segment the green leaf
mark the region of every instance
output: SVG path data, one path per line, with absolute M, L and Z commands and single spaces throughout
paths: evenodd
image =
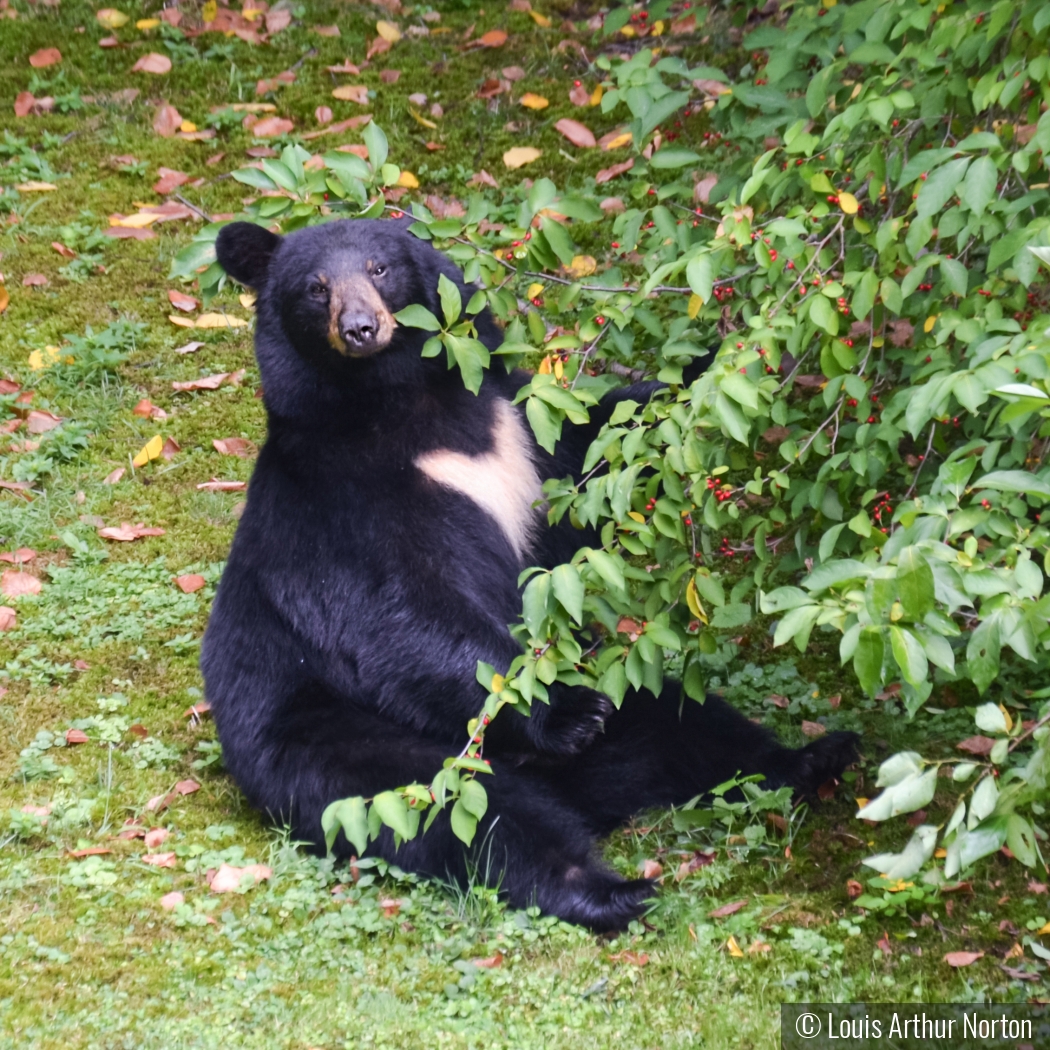
M 554 595 L 578 625 L 583 625 L 583 612 L 584 584 L 576 567 L 566 564 L 561 564 L 554 569 L 551 575 Z
M 713 293 L 713 267 L 710 255 L 704 254 L 695 257 L 688 262 L 686 269 L 686 278 L 690 288 L 704 303 L 709 301 Z
M 838 315 L 828 299 L 821 295 L 815 295 L 811 297 L 810 319 L 827 333 L 833 336 L 839 331 Z
M 889 629 L 892 652 L 904 678 L 909 684 L 916 685 L 925 682 L 928 674 L 928 661 L 924 650 L 920 642 L 910 630 L 892 624 Z
M 571 265 L 576 249 L 570 236 L 564 226 L 545 215 L 541 220 L 541 229 L 546 238 L 548 243 L 560 262 L 565 266 Z
M 863 319 L 869 315 L 874 305 L 875 298 L 878 292 L 879 282 L 878 276 L 875 270 L 871 269 L 866 271 L 857 285 L 853 297 L 851 307 L 854 316 Z
M 451 812 L 450 819 L 452 831 L 465 845 L 470 846 L 476 833 L 478 820 L 467 808 L 461 798 L 456 800 Z
M 678 148 L 669 148 L 665 147 L 655 152 L 649 162 L 651 168 L 659 170 L 681 168 L 700 161 L 700 156 L 691 150 Z
M 969 158 L 964 157 L 951 161 L 932 172 L 920 190 L 916 204 L 917 217 L 922 218 L 934 215 L 942 209 L 949 199 L 960 192 L 960 184 L 971 162 Z
M 368 830 L 367 809 L 363 797 L 352 797 L 333 802 L 323 811 L 321 819 L 322 829 L 325 834 L 327 849 L 331 851 L 339 830 L 343 831 L 347 839 L 354 847 L 358 857 L 363 856 L 367 847 L 369 837 Z
M 921 621 L 933 607 L 935 598 L 933 572 L 918 548 L 911 546 L 902 551 L 898 559 L 897 576 L 898 596 L 905 613 L 912 620 Z
M 882 671 L 884 656 L 884 642 L 881 631 L 877 628 L 867 627 L 861 632 L 853 658 L 854 670 L 863 689 L 868 695 L 873 696 L 878 692 L 882 683 Z
M 975 489 L 992 489 L 1002 491 L 1020 493 L 1033 493 L 1050 498 L 1050 484 L 1027 471 L 1015 470 L 1004 470 L 989 473 L 972 482 L 971 487 Z
M 913 834 L 903 850 L 896 854 L 881 854 L 862 860 L 863 864 L 874 869 L 885 877 L 892 880 L 909 879 L 920 871 L 924 864 L 932 857 L 937 839 L 937 827 L 930 825 L 921 825 Z
M 460 370 L 465 387 L 475 394 L 479 392 L 485 369 L 489 365 L 490 357 L 488 350 L 479 340 L 446 333 L 443 337 L 446 346 L 451 352 Z
M 459 318 L 462 312 L 462 300 L 458 287 L 443 272 L 438 278 L 438 292 L 446 327 L 453 325 Z
M 388 143 L 386 135 L 375 121 L 370 121 L 362 131 L 362 138 L 368 150 L 369 161 L 374 172 L 378 172 L 385 164 L 388 156 Z
M 968 288 L 968 272 L 963 263 L 953 259 L 943 259 L 940 266 L 940 272 L 950 291 L 959 296 L 966 296 Z
M 484 817 L 488 807 L 488 799 L 486 789 L 475 779 L 461 779 L 460 784 L 460 799 L 468 812 L 479 820 Z
M 435 332 L 441 330 L 441 325 L 437 318 L 425 307 L 419 304 L 411 304 L 393 315 L 399 324 Z
M 543 448 L 550 454 L 554 454 L 557 443 L 560 438 L 562 426 L 560 418 L 556 417 L 550 408 L 538 397 L 530 396 L 526 402 L 526 415 L 538 443 Z
M 593 549 L 587 549 L 586 558 L 599 574 L 615 591 L 622 592 L 625 588 L 624 565 L 622 559 L 603 550 Z
M 544 637 L 544 626 L 548 616 L 552 577 L 550 573 L 539 573 L 530 580 L 523 593 L 523 619 L 532 637 L 538 639 Z
M 967 656 L 966 671 L 981 695 L 999 674 L 1001 643 L 999 625 L 997 619 L 988 619 L 980 623 L 973 631 L 967 646 Z
M 1000 734 L 1007 732 L 1007 725 L 1004 714 L 997 704 L 989 702 L 978 706 L 975 713 L 975 723 L 978 728 L 985 732 Z
M 392 791 L 385 791 L 375 796 L 372 805 L 372 809 L 379 817 L 383 824 L 389 827 L 403 840 L 413 839 L 413 831 L 410 821 L 408 805 L 399 793 Z
M 1007 825 L 1006 844 L 1017 859 L 1026 866 L 1031 868 L 1036 866 L 1038 855 L 1035 832 L 1030 822 L 1015 812 L 1007 816 Z
M 960 195 L 964 203 L 976 214 L 982 214 L 987 206 L 995 197 L 998 174 L 995 163 L 986 155 L 975 159 L 966 174 Z

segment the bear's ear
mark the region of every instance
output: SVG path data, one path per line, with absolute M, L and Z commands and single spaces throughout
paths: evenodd
M 279 236 L 256 224 L 247 222 L 235 222 L 224 227 L 219 233 L 216 243 L 216 252 L 219 263 L 229 276 L 246 286 L 257 289 L 264 283 L 271 258 L 281 240 Z

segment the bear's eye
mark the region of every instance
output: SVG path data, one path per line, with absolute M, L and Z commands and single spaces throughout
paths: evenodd
M 319 282 L 313 282 L 308 286 L 308 291 L 311 296 L 319 297 L 319 298 L 327 296 L 327 287 Z
M 372 272 L 373 276 L 378 277 L 383 276 L 387 269 L 386 265 L 378 265 L 374 267 Z

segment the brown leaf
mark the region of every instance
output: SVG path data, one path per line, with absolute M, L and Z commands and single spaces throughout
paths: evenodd
M 609 956 L 610 961 L 623 961 L 641 967 L 647 965 L 649 961 L 649 956 L 645 953 L 638 953 L 630 951 L 623 951 Z
M 205 164 L 208 166 L 215 166 L 223 160 L 225 156 L 225 152 L 220 152 L 206 159 Z
M 220 373 L 185 382 L 172 382 L 173 391 L 181 392 L 218 389 L 224 382 L 230 378 L 231 373 Z
M 257 122 L 251 129 L 252 135 L 256 137 L 273 137 L 289 133 L 294 129 L 294 123 L 289 119 L 277 117 L 267 117 Z
M 818 738 L 826 734 L 827 730 L 823 724 L 811 721 L 803 720 L 800 727 L 803 734 L 812 739 Z
M 34 273 L 30 273 L 23 276 L 22 285 L 25 287 L 42 287 L 49 285 L 49 280 L 44 274 Z
M 385 69 L 379 72 L 380 80 L 386 84 L 393 84 L 397 82 L 401 74 L 400 70 L 389 69 Z
M 652 879 L 656 879 L 663 875 L 663 867 L 658 861 L 651 859 L 646 859 L 642 867 L 641 878 Z
M 369 105 L 368 87 L 364 85 L 342 85 L 332 90 L 332 96 L 337 99 L 343 101 L 349 101 L 359 105 Z
M 864 893 L 864 887 L 860 882 L 854 879 L 847 880 L 846 886 L 847 894 L 850 900 L 855 900 Z
M 827 801 L 831 799 L 835 796 L 836 790 L 839 782 L 836 778 L 831 778 L 820 785 L 817 790 L 817 797 L 822 801 Z
M 138 240 L 155 239 L 157 236 L 156 232 L 148 228 L 137 228 L 118 226 L 111 226 L 102 231 L 104 235 L 118 239 L 133 239 Z
M 499 188 L 498 182 L 484 168 L 475 173 L 467 183 L 468 186 L 488 186 L 495 189 Z
M 165 530 L 158 528 L 147 528 L 141 524 L 133 525 L 126 522 L 118 526 L 105 527 L 98 530 L 100 538 L 121 542 L 131 542 L 144 537 L 165 535 Z
M 266 12 L 265 18 L 266 32 L 272 36 L 284 30 L 290 25 L 292 17 L 292 12 L 290 8 L 282 7 L 277 7 L 274 9 Z
M 148 854 L 144 855 L 140 858 L 143 863 L 152 866 L 164 868 L 174 868 L 177 864 L 176 854 L 172 852 L 157 854 Z
M 49 47 L 34 52 L 29 58 L 29 64 L 34 68 L 45 68 L 58 63 L 62 62 L 62 56 L 59 50 L 53 47 Z
M 709 203 L 711 193 L 718 182 L 718 175 L 714 174 L 709 174 L 703 176 L 694 186 L 694 202 L 701 204 L 705 204 Z
M 785 426 L 775 425 L 766 429 L 761 436 L 763 441 L 772 445 L 778 445 L 788 438 L 791 433 L 791 428 Z
M 172 67 L 171 59 L 154 51 L 139 58 L 132 68 L 130 72 L 144 72 L 156 75 L 163 75 L 169 73 Z
M 503 46 L 506 42 L 508 38 L 508 34 L 503 29 L 495 29 L 487 32 L 480 36 L 475 43 L 487 48 L 498 48 Z
M 722 918 L 733 914 L 745 907 L 748 903 L 747 899 L 742 899 L 724 905 L 709 912 L 708 918 Z
M 576 107 L 584 107 L 589 105 L 590 97 L 590 92 L 581 82 L 573 86 L 569 93 L 569 99 Z
M 523 79 L 526 75 L 525 71 L 521 66 L 511 65 L 513 66 L 504 67 L 501 71 L 503 78 L 513 82 Z
M 199 308 L 200 304 L 199 300 L 194 297 L 177 290 L 169 289 L 167 294 L 170 303 L 178 310 L 185 312 L 191 312 Z
M 503 961 L 504 956 L 498 952 L 490 957 L 472 960 L 473 965 L 478 968 L 489 969 L 497 968 L 501 966 Z
M 599 185 L 603 184 L 633 169 L 635 159 L 631 158 L 623 162 L 618 163 L 599 171 L 595 176 L 595 182 Z
M 630 132 L 626 128 L 622 127 L 614 129 L 599 138 L 598 145 L 603 151 L 620 148 L 628 145 L 632 140 Z
M 272 870 L 267 866 L 260 864 L 251 865 L 244 867 L 236 867 L 223 863 L 210 881 L 209 885 L 212 892 L 217 893 L 233 892 L 240 889 L 242 878 L 249 875 L 256 883 L 272 878 Z
M 396 917 L 399 913 L 403 902 L 398 899 L 385 898 L 378 901 L 379 905 L 382 910 L 385 917 L 390 918 Z
M 72 858 L 79 859 L 89 856 L 93 856 L 110 854 L 112 851 L 108 848 L 100 846 L 94 846 L 87 848 L 69 851 L 67 855 Z
M 476 93 L 476 97 L 483 99 L 487 99 L 495 97 L 509 89 L 509 82 L 503 81 L 497 78 L 490 78 L 484 81 Z
M 882 951 L 884 955 L 889 956 L 893 954 L 893 949 L 888 937 L 888 933 L 884 931 L 883 936 L 876 943 L 878 948 Z
M 1048 891 L 1047 884 L 1041 883 L 1034 880 L 1030 880 L 1027 885 L 1028 892 L 1038 895 L 1046 895 Z
M 994 746 L 995 740 L 986 736 L 980 735 L 976 735 L 962 741 L 956 745 L 956 749 L 963 751 L 976 756 L 983 757 L 989 754 Z
M 63 422 L 63 418 L 57 416 L 50 412 L 39 410 L 34 410 L 29 412 L 26 418 L 26 428 L 29 434 L 39 434 L 48 432 L 58 427 Z
M 644 625 L 629 617 L 621 617 L 617 624 L 617 633 L 627 634 L 631 641 L 636 640 L 644 630 Z
M 112 485 L 117 484 L 122 479 L 126 472 L 126 468 L 121 467 L 114 470 L 103 479 L 103 484 Z
M 323 37 L 330 38 L 339 38 L 341 35 L 338 25 L 322 25 L 312 27 L 311 31 Z
M 555 123 L 555 128 L 574 145 L 580 148 L 592 148 L 597 145 L 594 135 L 585 125 L 570 118 L 562 118 Z
M 198 574 L 189 574 L 176 577 L 174 581 L 177 587 L 184 593 L 193 593 L 201 589 L 206 585 L 206 581 L 204 577 Z
M 23 547 L 11 552 L 0 553 L 0 561 L 17 565 L 26 564 L 37 558 L 37 553 L 33 548 Z
M 77 729 L 68 729 L 65 734 L 66 743 L 71 746 L 80 745 L 89 743 L 89 739 L 87 735 L 83 730 Z
M 211 709 L 209 702 L 205 700 L 192 705 L 183 712 L 183 717 L 193 719 L 199 720 L 205 715 L 210 713 Z
M 233 437 L 225 439 L 214 439 L 212 443 L 214 448 L 221 454 L 235 456 L 241 458 L 250 458 L 256 454 L 257 448 L 250 440 L 237 437 Z
M 180 891 L 171 891 L 160 898 L 159 902 L 161 907 L 167 911 L 171 911 L 185 902 L 185 897 Z
M 161 166 L 158 170 L 160 178 L 153 186 L 153 190 L 162 196 L 170 194 L 179 186 L 189 181 L 190 176 L 180 171 Z
M 150 400 L 144 398 L 139 401 L 132 410 L 132 414 L 139 417 L 144 418 L 167 419 L 167 413 L 153 404 Z
M 186 779 L 178 782 L 175 786 L 174 791 L 181 795 L 188 795 L 200 790 L 201 785 L 192 779 Z
M 31 92 L 27 91 L 23 91 L 17 95 L 14 104 L 14 112 L 16 117 L 25 117 L 32 111 L 36 100 Z
M 200 483 L 196 486 L 198 490 L 211 491 L 243 491 L 246 487 L 247 483 L 243 481 L 223 480 L 213 478 L 213 479 L 207 482 Z
M 985 955 L 983 951 L 974 952 L 966 951 L 957 951 L 948 953 L 944 956 L 944 960 L 950 966 L 956 968 L 968 967 Z
M 60 242 L 56 241 L 51 242 L 51 246 L 58 254 L 67 259 L 73 259 L 77 257 L 77 253 Z
M 321 105 L 316 108 L 314 112 L 315 119 L 319 125 L 324 125 L 329 124 L 333 118 L 333 111 L 326 105 Z
M 170 831 L 165 828 L 152 828 L 144 837 L 144 845 L 148 850 L 153 851 L 165 841 L 170 835 Z
M 16 611 L 12 608 L 8 606 L 0 606 L 0 632 L 6 632 L 17 628 L 17 618 Z
M 675 881 L 680 882 L 688 876 L 696 871 L 713 863 L 715 859 L 715 852 L 704 852 L 696 851 L 690 859 L 681 863 L 675 874 Z
M 956 883 L 945 885 L 940 887 L 941 894 L 948 893 L 964 893 L 970 895 L 974 894 L 972 882 L 968 881 L 961 881 Z
M 161 450 L 161 457 L 170 462 L 182 449 L 179 445 L 173 438 L 169 437 L 165 440 Z M 157 409 L 157 412 L 164 412 L 160 409 Z M 166 419 L 166 412 L 164 415 Z
M 183 123 L 183 118 L 177 109 L 173 105 L 165 104 L 159 107 L 155 113 L 152 125 L 154 131 L 163 138 L 173 137 Z

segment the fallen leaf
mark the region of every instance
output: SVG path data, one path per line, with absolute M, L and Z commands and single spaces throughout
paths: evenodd
M 333 112 L 329 106 L 321 105 L 316 108 L 314 112 L 315 119 L 318 124 L 325 125 L 331 122 L 333 118 Z
M 159 178 L 152 188 L 157 193 L 163 196 L 170 194 L 179 186 L 184 184 L 190 180 L 190 176 L 183 172 L 161 166 L 158 170 Z
M 189 574 L 176 577 L 174 581 L 177 587 L 184 593 L 193 593 L 201 589 L 206 585 L 206 581 L 203 576 L 196 574 Z
M 365 85 L 342 85 L 332 90 L 332 96 L 337 99 L 343 101 L 349 101 L 361 105 L 365 105 L 369 104 L 368 89 Z
M 152 828 L 144 837 L 144 844 L 148 850 L 153 851 L 165 841 L 170 835 L 170 831 L 165 828 Z
M 199 341 L 191 341 L 177 348 L 173 351 L 177 354 L 184 355 L 194 353 L 207 344 L 203 342 Z
M 884 955 L 889 956 L 893 954 L 892 946 L 888 937 L 888 933 L 884 931 L 883 936 L 876 942 L 876 946 L 882 951 Z
M 291 8 L 279 6 L 265 13 L 265 23 L 267 32 L 271 35 L 281 32 L 291 24 L 292 16 Z
M 955 951 L 947 953 L 944 957 L 944 961 L 950 966 L 956 968 L 960 968 L 969 966 L 984 956 L 984 952 Z
M 726 943 L 726 949 L 731 957 L 738 958 L 743 958 L 744 954 L 737 941 L 735 936 L 730 936 Z
M 704 176 L 694 185 L 694 202 L 701 204 L 705 204 L 709 203 L 711 193 L 717 184 L 719 179 L 718 175 L 714 174 L 709 174 Z
M 247 483 L 243 481 L 222 480 L 214 478 L 207 482 L 200 483 L 196 486 L 198 490 L 209 491 L 243 491 L 246 487 Z
M 7 606 L 0 606 L 0 632 L 6 632 L 17 628 L 17 617 L 15 609 Z
M 854 879 L 847 880 L 846 886 L 847 894 L 850 900 L 855 900 L 864 893 L 864 887 L 860 882 Z
M 181 451 L 181 447 L 173 438 L 169 437 L 165 441 L 161 451 L 161 457 L 169 462 Z M 158 409 L 157 411 L 163 411 Z
M 338 25 L 323 25 L 312 27 L 311 31 L 321 36 L 328 38 L 339 38 L 341 35 Z
M 399 913 L 403 902 L 398 899 L 385 898 L 379 900 L 378 904 L 382 910 L 385 917 L 390 918 L 396 917 Z
M 219 313 L 210 312 L 199 315 L 194 323 L 194 327 L 201 329 L 232 328 L 246 327 L 249 323 L 247 320 L 230 315 Z
M 119 239 L 131 239 L 140 240 L 155 239 L 157 236 L 156 232 L 148 228 L 136 228 L 120 226 L 111 226 L 102 231 L 107 236 Z
M 103 479 L 103 484 L 113 485 L 119 482 L 123 477 L 126 472 L 125 468 L 121 467 L 114 470 Z
M 709 912 L 708 918 L 722 918 L 734 914 L 748 904 L 747 899 L 742 899 L 724 905 Z
M 67 855 L 78 860 L 88 856 L 94 856 L 110 854 L 112 851 L 108 848 L 100 846 L 91 847 L 69 851 Z
M 98 530 L 98 534 L 100 538 L 121 542 L 131 542 L 143 537 L 160 536 L 165 535 L 165 530 L 158 528 L 146 528 L 142 524 L 134 525 L 125 522 L 118 526 L 105 527 Z
M 26 564 L 36 558 L 37 553 L 33 548 L 23 547 L 11 552 L 0 553 L 0 561 L 18 565 Z
M 995 744 L 995 740 L 986 736 L 980 735 L 976 735 L 962 741 L 956 745 L 956 749 L 978 756 L 987 756 L 991 751 Z
M 210 713 L 211 709 L 209 702 L 205 700 L 192 705 L 183 712 L 183 717 L 193 719 L 199 720 L 205 715 Z
M 505 30 L 495 29 L 485 33 L 477 39 L 476 43 L 487 48 L 497 48 L 503 46 L 509 37 Z
M 165 103 L 156 110 L 152 124 L 153 130 L 162 137 L 173 137 L 180 127 L 183 121 L 182 116 L 174 106 Z
M 481 168 L 467 183 L 468 186 L 488 186 L 494 189 L 498 189 L 500 184 L 485 170 Z
M 623 951 L 609 956 L 610 961 L 622 961 L 636 966 L 643 967 L 647 965 L 649 961 L 649 956 L 645 953 L 639 953 L 631 951 Z
M 221 454 L 235 456 L 242 458 L 249 458 L 257 453 L 257 447 L 249 440 L 237 437 L 232 437 L 225 439 L 214 439 L 212 443 L 214 448 Z
M 242 880 L 250 876 L 253 885 L 272 877 L 272 870 L 267 866 L 260 864 L 251 865 L 244 867 L 234 867 L 224 862 L 209 882 L 210 889 L 215 893 L 237 892 L 241 887 Z
M 30 273 L 23 276 L 22 285 L 25 287 L 42 287 L 49 285 L 49 280 L 45 275 L 37 273 Z
M 392 44 L 400 41 L 402 35 L 400 29 L 394 24 L 387 21 L 381 20 L 376 22 L 376 30 L 380 37 Z
M 417 177 L 411 172 L 406 170 L 401 172 L 398 178 L 396 185 L 402 187 L 411 189 L 419 187 L 419 182 Z
M 52 47 L 39 50 L 33 53 L 29 58 L 29 64 L 34 68 L 43 68 L 60 63 L 63 60 L 60 52 L 57 48 Z
M 45 818 L 51 814 L 51 809 L 50 805 L 40 806 L 31 804 L 27 804 L 20 807 L 20 812 L 30 815 Z
M 598 146 L 604 151 L 609 151 L 627 146 L 632 142 L 632 134 L 621 127 L 609 132 L 602 136 L 598 141 Z
M 143 855 L 140 859 L 145 864 L 152 866 L 164 868 L 174 868 L 177 864 L 176 854 L 172 852 L 166 853 Z
M 77 729 L 68 729 L 65 734 L 66 744 L 72 746 L 81 745 L 89 743 L 89 739 L 87 735 L 83 730 Z
M 201 785 L 192 779 L 180 781 L 175 785 L 174 791 L 181 795 L 188 795 L 200 790 Z
M 150 461 L 159 458 L 163 447 L 163 438 L 159 435 L 154 435 L 133 458 L 132 462 L 135 467 L 141 467 L 146 465 Z
M 199 300 L 178 290 L 170 289 L 167 294 L 169 301 L 176 309 L 186 312 L 191 312 L 199 308 L 200 304 Z
M 116 9 L 108 8 L 104 8 L 96 11 L 96 19 L 103 28 L 111 30 L 119 29 L 129 21 L 129 17 Z
M 1028 892 L 1038 895 L 1046 895 L 1048 891 L 1048 887 L 1047 884 L 1040 883 L 1034 880 L 1030 880 L 1027 885 Z
M 77 257 L 77 253 L 62 243 L 57 241 L 51 242 L 51 246 L 58 254 L 67 259 L 73 259 Z
M 686 877 L 696 871 L 713 863 L 715 859 L 715 852 L 706 852 L 696 851 L 690 859 L 681 863 L 678 868 L 675 875 L 675 882 L 682 882 Z
M 172 65 L 171 59 L 158 53 L 152 52 L 139 58 L 131 68 L 131 72 L 144 72 L 156 75 L 163 75 L 171 71 Z
M 713 96 L 719 96 L 723 94 L 731 93 L 732 89 L 730 86 L 720 81 L 709 79 L 699 79 L 692 82 L 694 88 L 707 94 Z
M 538 110 L 547 108 L 549 105 L 549 99 L 531 92 L 527 92 L 519 99 L 519 103 L 527 108 Z
M 175 891 L 171 891 L 160 898 L 159 902 L 161 907 L 167 911 L 171 911 L 181 904 L 185 903 L 185 897 L 181 892 Z
M 16 96 L 14 104 L 14 112 L 16 117 L 26 117 L 32 110 L 36 101 L 32 93 L 28 91 L 23 91 Z
M 827 729 L 823 724 L 811 721 L 803 720 L 800 727 L 803 734 L 807 737 L 813 739 L 821 737 L 827 733 Z
M 501 966 L 503 961 L 504 956 L 498 952 L 490 957 L 472 960 L 473 965 L 478 968 L 489 969 L 497 968 Z
M 642 878 L 651 879 L 656 879 L 662 876 L 663 872 L 663 867 L 657 860 L 647 859 L 643 864 L 641 873 Z
M 555 123 L 554 127 L 574 145 L 580 148 L 592 148 L 596 146 L 596 141 L 592 132 L 583 124 L 570 118 L 562 118 Z
M 597 263 L 593 256 L 587 255 L 577 255 L 572 258 L 571 264 L 566 268 L 566 273 L 574 279 L 580 279 L 594 274 L 597 269 Z
M 29 434 L 39 434 L 48 432 L 56 428 L 62 423 L 63 419 L 49 412 L 40 410 L 34 410 L 29 412 L 26 418 L 26 429 Z
M 278 117 L 267 117 L 254 124 L 251 129 L 252 135 L 256 137 L 273 137 L 289 133 L 294 129 L 294 123 L 289 119 Z
M 18 191 L 26 193 L 37 192 L 51 192 L 57 190 L 58 187 L 54 184 L 49 182 L 37 180 L 32 180 L 20 183 L 16 183 L 15 187 Z
M 523 79 L 526 75 L 525 71 L 521 66 L 511 65 L 513 66 L 504 67 L 501 71 L 503 77 L 508 80 L 514 82 Z
M 529 10 L 528 13 L 535 23 L 542 28 L 549 28 L 552 26 L 552 22 L 550 18 L 534 10 Z
M 513 147 L 505 152 L 502 159 L 505 166 L 509 169 L 517 169 L 538 159 L 543 153 L 534 147 L 526 146 L 524 147 Z

